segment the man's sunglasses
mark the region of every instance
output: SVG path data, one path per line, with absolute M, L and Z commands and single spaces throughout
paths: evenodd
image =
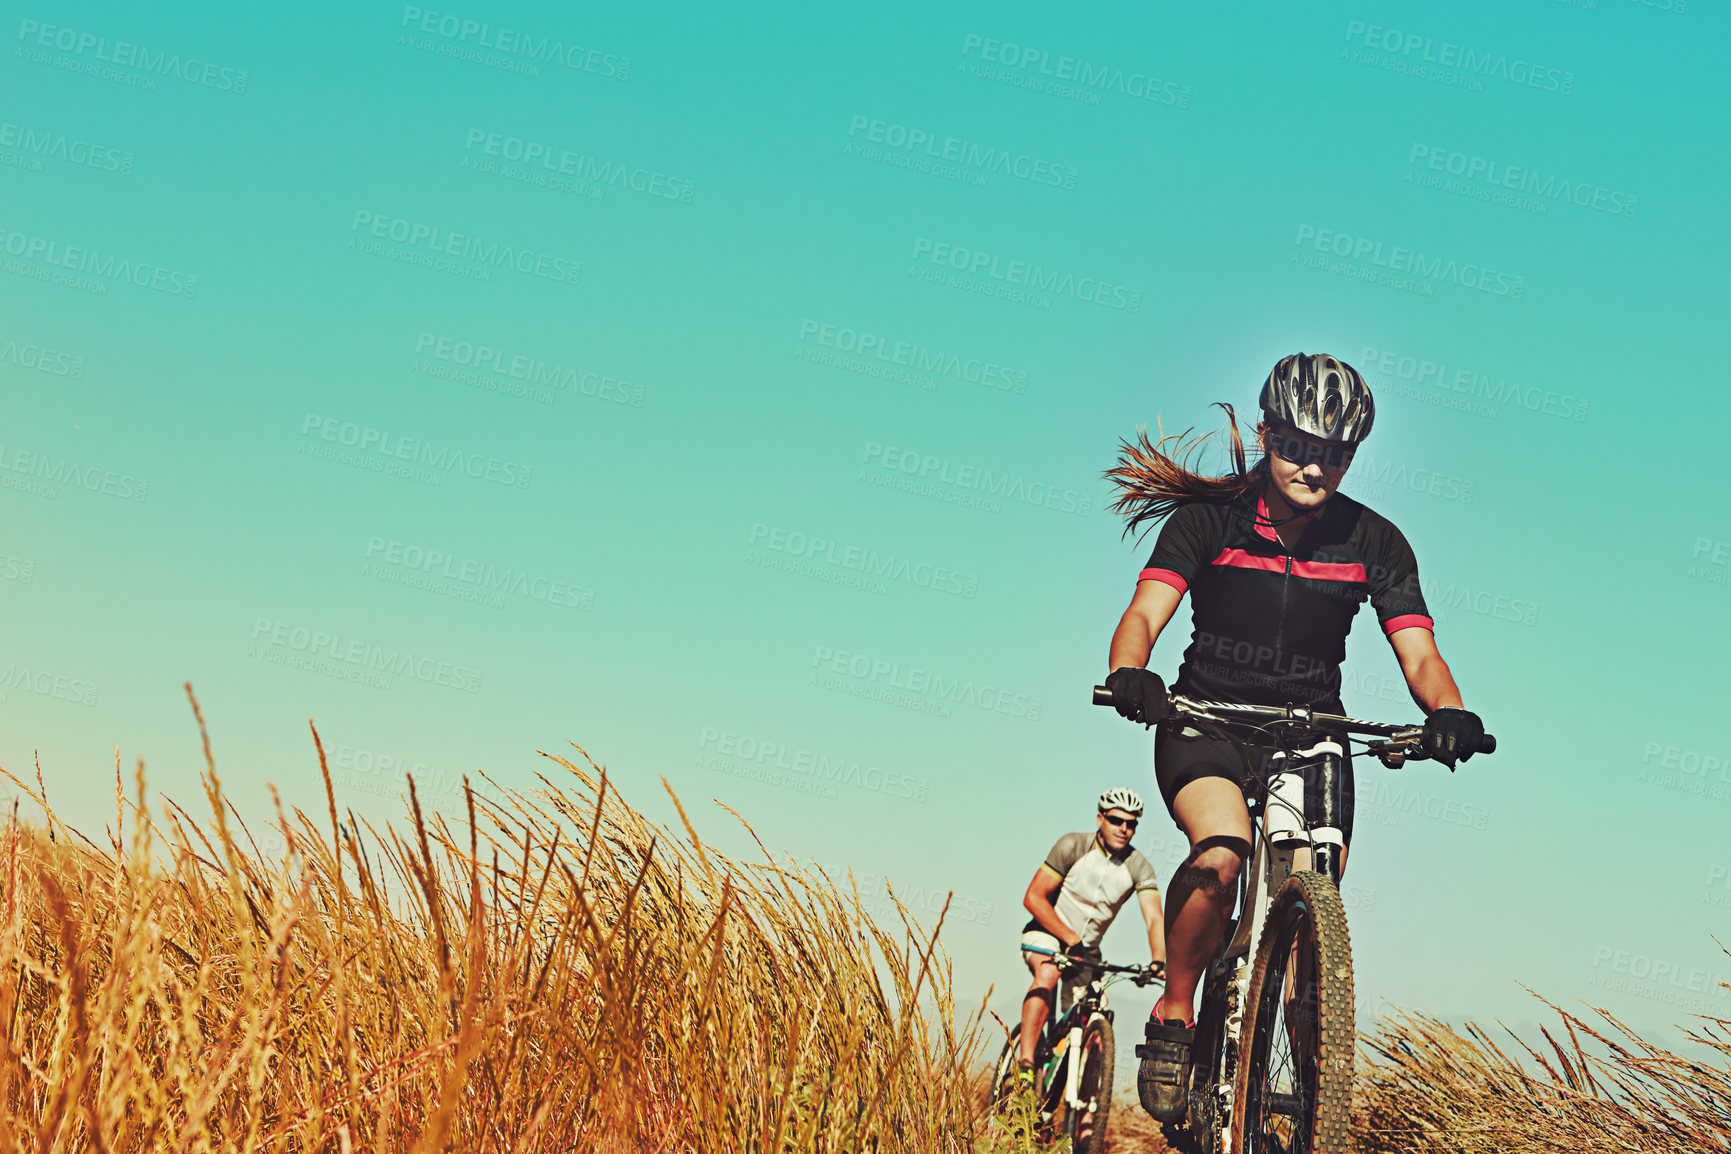
M 1119 817 L 1109 814 L 1101 814 L 1104 820 L 1115 827 L 1126 827 L 1133 831 L 1138 826 L 1139 818 L 1129 818 Z
M 1326 469 L 1345 468 L 1352 460 L 1357 446 L 1352 444 L 1321 443 L 1294 433 L 1269 430 L 1265 433 L 1269 452 L 1293 464 L 1304 465 L 1315 463 Z

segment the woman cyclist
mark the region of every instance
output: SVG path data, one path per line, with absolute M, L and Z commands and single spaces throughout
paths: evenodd
M 1471 756 L 1484 732 L 1480 718 L 1466 710 L 1448 666 L 1437 650 L 1412 551 L 1395 525 L 1337 489 L 1374 420 L 1373 396 L 1358 372 L 1333 356 L 1298 354 L 1280 359 L 1262 387 L 1256 439 L 1262 457 L 1249 467 L 1232 409 L 1226 408 L 1233 472 L 1221 477 L 1199 476 L 1183 463 L 1201 441 L 1179 438 L 1171 456 L 1141 433 L 1108 474 L 1121 491 L 1113 507 L 1128 517 L 1127 533 L 1163 520 L 1154 550 L 1111 640 L 1107 684 L 1123 717 L 1157 727 L 1154 764 L 1161 797 L 1192 848 L 1168 887 L 1167 984 L 1149 1022 L 1144 1106 L 1155 1118 L 1173 1122 L 1184 1117 L 1195 990 L 1231 916 L 1241 868 L 1251 849 L 1251 825 L 1242 788 L 1247 773 L 1262 771 L 1273 749 L 1233 744 L 1169 721 L 1166 686 L 1146 665 L 1153 646 L 1188 590 L 1192 599 L 1193 631 L 1174 689 L 1194 698 L 1276 706 L 1294 704 L 1337 713 L 1346 635 L 1361 604 L 1370 601 L 1414 698 L 1427 714 L 1421 750 L 1450 766 Z M 1354 811 L 1350 758 L 1343 764 L 1342 831 L 1350 839 Z M 1308 869 L 1306 850 L 1294 867 Z

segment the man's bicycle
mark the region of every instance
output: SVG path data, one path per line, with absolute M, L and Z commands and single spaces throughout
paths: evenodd
M 1393 769 L 1419 758 L 1420 726 L 1368 722 L 1294 706 L 1270 707 L 1193 700 L 1172 694 L 1172 719 L 1197 730 L 1276 747 L 1266 773 L 1248 776 L 1244 789 L 1253 827 L 1254 859 L 1241 875 L 1237 909 L 1220 952 L 1205 972 L 1193 1040 L 1186 1120 L 1163 1126 L 1170 1146 L 1189 1154 L 1330 1154 L 1346 1150 L 1356 1033 L 1350 941 L 1338 887 L 1342 867 L 1341 770 L 1348 740 L 1366 734 L 1365 750 Z M 1315 768 L 1319 785 L 1310 791 L 1319 812 L 1307 812 L 1302 768 Z M 1296 851 L 1311 850 L 1311 869 L 1293 870 Z M 1094 704 L 1112 705 L 1111 690 L 1095 687 Z M 1487 733 L 1475 753 L 1494 753 L 1497 741 Z
M 1061 968 L 1083 970 L 1073 1004 L 1060 1016 L 1053 1014 L 1036 1045 L 1032 1087 L 1036 1098 L 1037 1124 L 1045 1137 L 1069 1137 L 1073 1154 L 1100 1154 L 1106 1149 L 1105 1136 L 1111 1104 L 1114 1063 L 1113 1010 L 1108 1006 L 1107 987 L 1125 979 L 1142 988 L 1161 979 L 1153 966 L 1121 966 L 1034 948 L 1030 952 L 1050 955 Z M 1017 1073 L 1021 1026 L 1013 1027 L 996 1064 L 993 1083 L 994 1104 L 1002 1108 L 1018 1090 Z M 1063 988 L 1073 988 L 1068 973 Z

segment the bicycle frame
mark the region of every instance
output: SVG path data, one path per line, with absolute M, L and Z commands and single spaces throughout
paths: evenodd
M 1121 978 L 1144 973 L 1139 967 L 1114 966 L 1103 963 L 1087 963 L 1103 971 L 1100 976 L 1091 977 L 1070 1007 L 1048 1025 L 1047 1031 L 1063 1030 L 1061 1061 L 1064 1069 L 1064 1088 L 1062 1100 L 1073 1111 L 1088 1105 L 1079 1098 L 1081 1063 L 1073 1059 L 1081 1053 L 1083 1036 L 1087 1026 L 1097 1018 L 1114 1019 L 1107 995 L 1108 975 L 1116 975 Z M 1027 952 L 1054 957 L 1059 956 L 1056 951 L 1029 948 Z M 1133 978 L 1141 986 L 1149 983 Z M 1049 1082 L 1043 1089 L 1043 1093 L 1050 1090 Z
M 1063 1100 L 1069 1108 L 1074 1110 L 1083 1108 L 1078 1092 L 1082 1064 L 1074 1058 L 1081 1052 L 1083 1035 L 1085 1027 L 1095 1014 L 1109 1016 L 1102 1002 L 1101 1006 L 1092 1010 L 1085 1020 L 1080 1013 L 1070 1013 L 1065 1016 L 1071 1020 L 1066 1036 L 1066 1043 L 1063 1057 L 1065 1078 Z M 1078 1006 L 1072 1009 L 1079 1009 L 1083 1003 L 1078 1002 Z

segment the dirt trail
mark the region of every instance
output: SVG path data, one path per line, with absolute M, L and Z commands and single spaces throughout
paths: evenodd
M 1115 1095 L 1108 1130 L 1109 1154 L 1166 1154 L 1169 1148 L 1160 1134 L 1159 1126 L 1143 1111 L 1133 1091 Z

